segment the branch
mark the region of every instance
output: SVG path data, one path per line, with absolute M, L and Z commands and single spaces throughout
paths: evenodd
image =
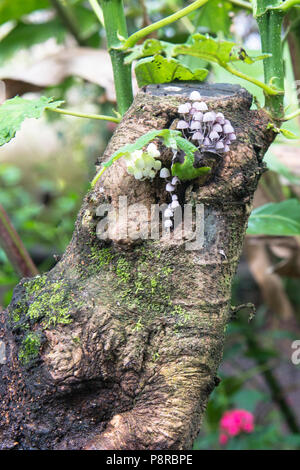
M 281 120 L 283 121 L 287 121 L 293 119 L 298 116 L 300 115 L 300 109 L 299 109 L 294 112 L 288 115 L 284 116 Z
M 202 6 L 210 0 L 197 0 L 190 5 L 167 17 L 152 24 L 134 33 L 124 42 L 121 48 L 122 50 L 126 50 L 134 46 L 139 40 L 153 32 L 170 24 L 180 19 Z
M 22 277 L 32 277 L 37 275 L 38 271 L 15 229 L 10 221 L 8 215 L 0 203 L 0 243 L 8 258 L 17 273 Z
M 295 6 L 296 6 L 300 7 L 300 1 L 298 0 L 286 0 L 286 1 L 277 7 L 274 7 L 271 9 L 278 10 L 285 12 L 291 8 Z
M 237 6 L 239 6 L 252 12 L 252 7 L 251 3 L 248 2 L 243 0 L 229 0 L 230 2 L 231 3 Z
M 226 64 L 221 64 L 220 62 L 220 65 L 232 74 L 237 76 L 254 84 L 258 86 L 263 89 L 266 94 L 272 96 L 282 95 L 285 93 L 284 92 L 268 85 L 258 80 L 253 77 L 251 77 L 236 69 L 230 65 Z

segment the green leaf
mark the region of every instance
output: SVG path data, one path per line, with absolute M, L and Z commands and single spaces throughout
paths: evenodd
M 195 168 L 194 165 L 195 158 L 194 155 L 195 150 L 197 150 L 195 146 L 190 142 L 182 137 L 178 137 L 176 140 L 176 147 L 184 151 L 185 155 L 183 163 L 176 162 L 172 166 L 172 175 L 177 176 L 180 180 L 185 181 L 191 180 L 196 178 L 203 174 L 209 173 L 211 169 L 210 167 L 205 167 Z
M 37 44 L 44 42 L 50 38 L 54 37 L 58 43 L 63 41 L 66 32 L 61 23 L 57 20 L 53 20 L 48 22 L 39 24 L 30 24 L 20 23 L 13 29 L 12 29 L 8 35 L 4 37 L 0 43 L 1 47 L 0 61 L 0 65 L 10 58 L 21 49 L 25 49 Z
M 234 60 L 234 58 L 231 54 L 233 48 L 236 44 L 230 41 L 216 40 L 207 36 L 198 33 L 191 36 L 185 44 L 178 45 L 174 47 L 173 55 L 176 56 L 182 54 L 193 55 L 191 56 L 199 57 L 210 62 L 225 63 L 229 62 L 230 60 Z
M 80 36 L 84 39 L 88 38 L 97 31 L 99 35 L 99 30 L 101 26 L 95 14 L 89 9 L 79 4 L 72 7 L 72 12 L 77 21 L 78 26 L 80 26 Z
M 286 129 L 280 128 L 280 133 L 285 137 L 289 139 L 296 139 L 296 140 L 300 139 L 300 136 L 298 136 L 292 132 Z
M 296 199 L 290 199 L 277 203 L 270 203 L 253 210 L 252 214 L 250 215 L 247 233 L 256 235 L 260 234 L 282 236 L 295 236 L 300 235 L 300 202 Z
M 215 62 L 222 66 L 223 66 L 230 62 L 242 61 L 249 64 L 265 58 L 270 57 L 270 54 L 262 54 L 256 57 L 250 57 L 243 48 L 237 46 L 234 42 L 216 39 L 198 33 L 191 36 L 185 44 L 175 46 L 173 50 L 173 56 L 182 55 L 189 55 L 201 58 L 210 62 Z
M 250 412 L 254 412 L 256 407 L 259 402 L 266 401 L 268 397 L 267 396 L 267 395 L 257 390 L 253 389 L 240 389 L 234 396 L 234 404 L 236 408 L 244 409 L 250 411 Z
M 286 165 L 279 160 L 276 155 L 270 152 L 269 152 L 265 155 L 264 160 L 268 167 L 268 169 L 272 171 L 277 173 L 282 176 L 287 180 L 294 185 L 300 185 L 300 177 L 296 175 L 293 174 Z
M 199 81 L 203 81 L 209 72 L 205 69 L 198 69 L 194 71 L 185 66 L 180 64 L 180 62 L 175 59 L 169 59 L 165 58 L 160 55 L 156 55 L 153 57 L 142 59 L 135 65 L 135 72 L 139 87 L 154 83 L 168 83 L 176 80 L 187 81 L 195 80 Z
M 171 57 L 174 46 L 174 44 L 157 40 L 159 39 L 147 39 L 140 45 L 135 46 L 129 50 L 130 54 L 125 58 L 125 64 L 129 64 L 138 59 L 146 57 L 153 56 L 156 54 L 162 54 L 162 53 L 168 57 Z
M 50 7 L 49 0 L 0 0 L 0 25 L 10 20 L 17 20 L 23 16 L 23 15 L 31 13 L 32 11 L 44 9 Z
M 198 10 L 198 14 L 194 22 L 195 26 L 203 28 L 207 28 L 210 33 L 216 33 L 222 32 L 227 38 L 230 34 L 230 28 L 232 21 L 229 14 L 233 9 L 232 3 L 225 1 L 211 0 L 205 4 Z
M 1 146 L 10 141 L 15 135 L 17 130 L 19 130 L 23 121 L 27 118 L 39 118 L 44 110 L 47 108 L 58 108 L 64 101 L 55 101 L 51 98 L 43 97 L 32 100 L 27 100 L 17 96 L 12 99 L 5 101 L 0 107 L 0 146 Z

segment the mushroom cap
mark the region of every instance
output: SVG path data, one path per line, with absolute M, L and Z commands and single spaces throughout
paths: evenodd
M 201 100 L 201 96 L 199 92 L 197 91 L 192 91 L 189 97 L 190 100 L 193 101 Z
M 168 169 L 164 167 L 164 168 L 161 169 L 160 172 L 159 176 L 162 178 L 166 178 L 170 176 L 170 172 L 169 169 Z

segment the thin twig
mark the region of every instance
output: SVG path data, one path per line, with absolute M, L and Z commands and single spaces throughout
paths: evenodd
M 36 267 L 19 236 L 11 223 L 7 214 L 0 203 L 0 243 L 9 260 L 13 266 L 16 272 L 22 277 L 33 277 L 39 273 Z

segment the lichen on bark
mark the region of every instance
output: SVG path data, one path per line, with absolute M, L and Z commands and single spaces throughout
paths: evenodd
M 1 449 L 189 449 L 198 432 L 209 395 L 218 381 L 216 375 L 221 359 L 226 326 L 230 320 L 231 284 L 241 251 L 252 200 L 260 175 L 264 171 L 263 156 L 275 136 L 267 127 L 270 118 L 261 110 L 250 110 L 251 96 L 238 86 L 222 85 L 198 85 L 192 84 L 149 86 L 140 91 L 116 131 L 103 156 L 104 161 L 120 147 L 135 140 L 149 130 L 168 128 L 178 118 L 177 107 L 187 99 L 191 90 L 197 88 L 213 110 L 222 111 L 234 125 L 238 139 L 215 167 L 209 179 L 200 178 L 183 184 L 180 203 L 204 204 L 204 244 L 202 249 L 187 251 L 184 238 L 162 237 L 158 240 L 131 239 L 128 235 L 117 235 L 123 230 L 118 219 L 108 240 L 99 240 L 96 234 L 97 222 L 96 209 L 103 202 L 117 208 L 120 196 L 126 195 L 128 204 L 141 203 L 150 210 L 152 204 L 169 202 L 162 179 L 138 181 L 128 174 L 121 160 L 106 171 L 97 184 L 87 195 L 78 216 L 73 237 L 63 257 L 51 271 L 39 278 L 22 280 L 15 290 L 12 304 L 2 316 L 0 338 L 5 342 L 7 361 L 0 366 L 1 382 L 0 386 L 1 406 L 0 423 Z M 162 151 L 163 164 L 170 167 L 171 151 Z M 128 226 L 135 226 L 134 216 L 128 218 Z

